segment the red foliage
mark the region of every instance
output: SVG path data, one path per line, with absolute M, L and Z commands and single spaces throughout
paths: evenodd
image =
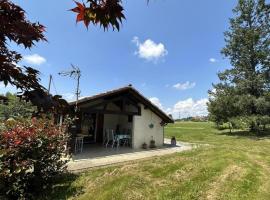
M 38 71 L 30 67 L 20 67 L 16 64 L 21 60 L 22 56 L 18 53 L 14 51 L 8 49 L 7 44 L 7 40 L 12 41 L 27 48 L 31 48 L 34 44 L 34 43 L 42 40 L 46 41 L 44 34 L 45 27 L 38 23 L 32 23 L 28 21 L 25 17 L 25 13 L 23 9 L 8 0 L 1 0 L 0 3 L 0 67 L 0 81 L 3 81 L 6 86 L 9 83 L 16 86 L 18 88 L 25 90 L 33 89 L 37 89 L 43 88 L 39 83 L 38 75 Z
M 45 27 L 38 23 L 32 23 L 26 19 L 25 12 L 22 8 L 16 5 L 9 0 L 0 0 L 0 70 L 0 82 L 3 82 L 5 85 L 10 84 L 15 86 L 25 92 L 21 95 L 27 100 L 30 100 L 32 103 L 40 108 L 39 110 L 48 111 L 60 111 L 68 108 L 67 102 L 58 96 L 53 97 L 47 94 L 47 92 L 43 86 L 39 82 L 39 71 L 31 67 L 27 66 L 20 67 L 16 64 L 23 58 L 20 54 L 15 51 L 10 50 L 8 47 L 7 41 L 12 41 L 19 45 L 22 45 L 26 48 L 31 48 L 35 42 L 46 41 L 46 39 L 44 35 Z
M 123 13 L 124 10 L 122 5 L 122 1 L 120 0 L 88 0 L 89 6 L 87 6 L 84 4 L 75 1 L 76 5 L 78 5 L 74 8 L 70 10 L 79 14 L 77 14 L 76 22 L 78 22 L 83 21 L 87 28 L 91 22 L 95 25 L 100 24 L 98 25 L 103 26 L 104 30 L 109 28 L 111 25 L 114 30 L 116 28 L 118 31 L 120 28 L 120 24 L 125 17 Z
M 17 122 L 6 122 L 6 130 L 1 133 L 0 138 L 0 196 L 5 195 L 11 198 L 25 197 L 29 199 L 33 195 L 40 192 L 45 186 L 49 185 L 51 180 L 58 174 L 62 173 L 65 169 L 65 164 L 66 162 L 61 159 L 66 152 L 65 145 L 68 138 L 62 129 L 65 127 L 55 126 L 51 121 L 45 120 L 33 120 L 30 122 L 25 122 L 21 123 Z

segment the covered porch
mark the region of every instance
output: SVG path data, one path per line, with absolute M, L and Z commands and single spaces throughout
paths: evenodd
M 86 145 L 84 150 L 82 153 L 74 155 L 68 164 L 68 170 L 74 172 L 78 171 L 82 171 L 90 168 L 111 165 L 124 162 L 128 162 L 140 159 L 145 159 L 150 158 L 156 156 L 161 156 L 184 151 L 191 150 L 193 146 L 188 143 L 177 142 L 176 146 L 172 146 L 170 143 L 170 140 L 166 139 L 164 141 L 164 146 L 159 148 L 146 150 L 142 149 L 134 149 L 126 147 L 118 148 L 110 149 L 112 148 L 105 148 L 101 145 Z
M 78 103 L 79 112 L 78 119 L 76 123 L 71 132 L 72 133 L 73 143 L 75 153 L 83 154 L 85 148 L 95 149 L 99 149 L 97 152 L 101 150 L 97 147 L 106 147 L 108 152 L 115 148 L 127 149 L 133 147 L 134 129 L 133 131 L 134 120 L 134 116 L 141 116 L 141 108 L 138 104 L 138 102 L 127 94 L 123 95 L 114 95 L 106 96 L 102 98 L 93 97 L 87 101 L 82 103 Z

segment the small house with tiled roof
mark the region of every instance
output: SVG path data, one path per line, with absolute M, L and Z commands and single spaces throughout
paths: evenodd
M 93 144 L 93 143 L 103 145 L 107 147 L 114 147 L 129 146 L 136 149 L 141 148 L 143 144 L 148 146 L 154 145 L 158 147 L 162 146 L 164 142 L 164 127 L 169 123 L 173 123 L 173 119 L 170 117 L 130 85 L 129 86 L 120 88 L 96 95 L 83 98 L 77 101 L 77 105 L 79 114 L 76 127 L 76 135 L 84 138 L 84 143 Z M 75 107 L 76 102 L 70 102 L 70 106 Z

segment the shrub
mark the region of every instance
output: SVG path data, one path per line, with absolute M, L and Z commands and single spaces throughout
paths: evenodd
M 38 109 L 29 102 L 27 102 L 17 97 L 17 95 L 9 93 L 6 93 L 5 97 L 8 99 L 7 102 L 8 103 L 2 104 L 0 102 L 0 119 L 6 120 L 11 118 L 18 119 L 25 119 L 23 118 L 31 119 L 32 116 L 37 110 Z
M 54 177 L 65 171 L 65 166 L 66 162 L 62 158 L 66 151 L 65 145 L 67 141 L 68 137 L 64 130 L 64 127 L 60 127 L 53 124 L 51 121 L 42 119 L 43 120 L 35 120 L 23 122 L 12 121 L 7 121 L 4 125 L 5 129 L 3 131 L 3 124 L 0 136 L 0 195 L 4 196 L 11 199 L 32 199 L 45 188 L 51 185 Z
M 267 127 L 270 123 L 270 117 L 266 115 L 265 116 L 259 115 L 251 115 L 249 116 L 245 116 L 230 118 L 229 120 L 232 125 L 233 128 L 238 129 L 250 129 L 251 131 L 255 131 L 255 133 L 259 134 L 261 130 L 262 131 L 265 131 Z

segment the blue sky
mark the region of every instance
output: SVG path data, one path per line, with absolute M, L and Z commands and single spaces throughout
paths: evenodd
M 217 72 L 229 67 L 229 61 L 220 56 L 220 51 L 224 44 L 223 32 L 228 29 L 228 18 L 232 16 L 232 9 L 236 4 L 236 0 L 206 0 L 202 1 L 196 0 L 153 0 L 147 5 L 146 0 L 124 0 L 125 14 L 127 19 L 123 22 L 120 32 L 110 30 L 106 32 L 98 27 L 90 26 L 88 31 L 83 25 L 75 23 L 75 14 L 67 10 L 76 6 L 72 0 L 43 1 L 31 0 L 23 1 L 15 0 L 27 11 L 27 17 L 32 21 L 37 21 L 46 26 L 46 35 L 48 42 L 37 43 L 35 47 L 30 50 L 26 50 L 11 43 L 11 48 L 20 51 L 25 57 L 21 64 L 30 64 L 41 71 L 42 84 L 47 87 L 49 74 L 53 75 L 56 90 L 52 87 L 52 92 L 65 95 L 65 97 L 70 99 L 75 90 L 75 80 L 58 76 L 58 72 L 69 69 L 71 63 L 80 67 L 82 71 L 81 86 L 81 96 L 87 96 L 108 90 L 131 84 L 147 97 L 164 110 L 173 113 L 176 117 L 180 111 L 182 117 L 192 115 L 202 115 L 206 114 L 207 89 L 211 89 L 211 84 L 217 82 Z

